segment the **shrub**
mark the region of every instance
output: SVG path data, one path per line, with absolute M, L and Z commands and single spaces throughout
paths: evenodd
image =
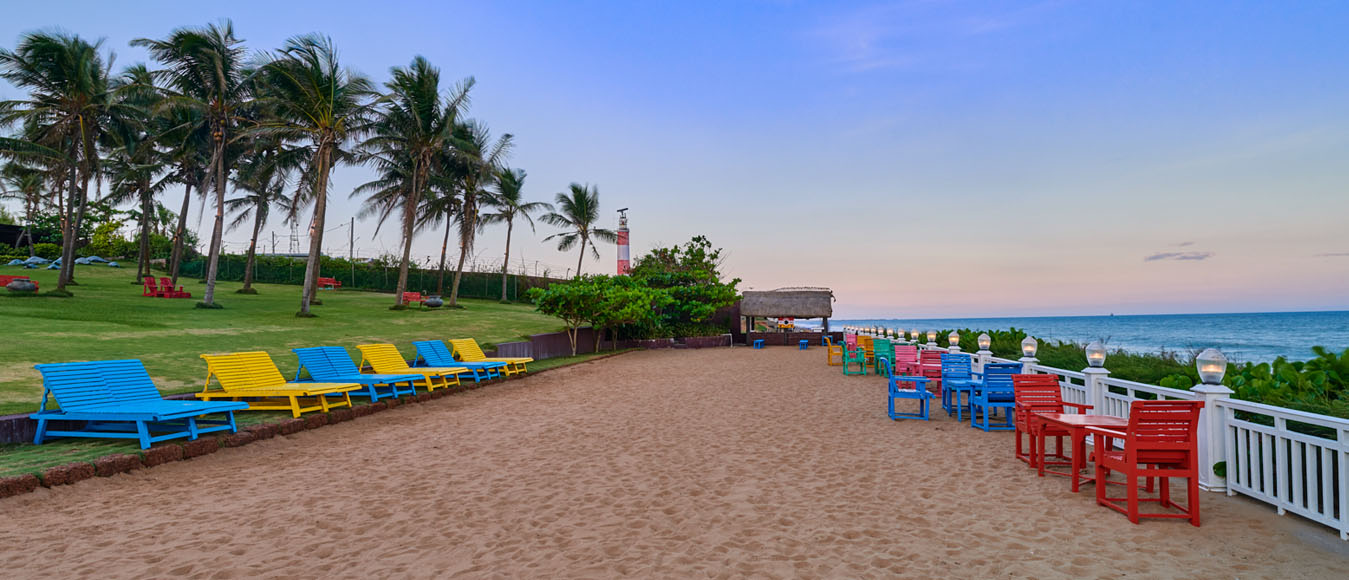
M 54 260 L 61 257 L 62 249 L 60 245 L 51 243 L 38 243 L 33 245 L 34 254 L 45 259 Z

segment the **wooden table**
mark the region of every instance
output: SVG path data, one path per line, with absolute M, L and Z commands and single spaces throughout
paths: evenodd
M 1070 435 L 1072 448 L 1071 465 L 1071 473 L 1050 472 L 1070 476 L 1072 480 L 1072 492 L 1078 492 L 1082 482 L 1095 482 L 1094 476 L 1084 477 L 1080 474 L 1086 463 L 1086 431 L 1088 427 L 1097 427 L 1126 432 L 1129 424 L 1128 419 L 1104 415 L 1053 413 L 1035 413 L 1028 417 L 1034 441 L 1035 452 L 1040 459 L 1038 463 L 1039 476 L 1045 476 L 1045 439 L 1042 426 L 1053 425 L 1067 430 Z

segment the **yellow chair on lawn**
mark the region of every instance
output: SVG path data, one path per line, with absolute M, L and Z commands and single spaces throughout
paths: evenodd
M 351 407 L 350 391 L 361 389 L 361 385 L 350 383 L 324 383 L 318 382 L 288 383 L 265 351 L 252 351 L 218 355 L 205 354 L 201 356 L 208 364 L 208 374 L 204 388 L 196 397 L 203 400 L 220 399 L 249 402 L 249 410 L 289 410 L 296 419 L 304 412 L 313 411 L 326 412 L 335 407 Z M 220 389 L 211 390 L 212 378 L 216 379 Z M 337 401 L 329 401 L 329 396 L 340 397 Z
M 840 344 L 834 344 L 831 337 L 825 336 L 823 339 L 825 343 L 826 349 L 827 365 L 832 366 L 841 366 L 843 363 L 843 351 L 844 345 Z
M 367 362 L 376 374 L 419 375 L 424 377 L 418 384 L 428 391 L 461 384 L 458 375 L 462 373 L 472 373 L 469 369 L 462 367 L 411 367 L 395 346 L 390 343 L 357 345 L 362 354 L 362 360 L 358 366 L 363 369 Z
M 448 340 L 454 350 L 454 355 L 464 362 L 506 362 L 505 370 L 507 375 L 527 372 L 526 364 L 535 360 L 528 357 L 500 357 L 488 358 L 473 338 L 453 339 Z

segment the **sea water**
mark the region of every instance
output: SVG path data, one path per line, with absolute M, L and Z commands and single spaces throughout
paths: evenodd
M 943 319 L 830 319 L 831 330 L 846 326 L 883 326 L 890 329 L 944 330 L 948 329 L 1003 330 L 1014 327 L 1040 339 L 1084 343 L 1100 339 L 1110 350 L 1121 349 L 1135 353 L 1178 352 L 1186 358 L 1208 347 L 1219 348 L 1231 361 L 1264 362 L 1282 356 L 1292 360 L 1306 360 L 1314 357 L 1311 347 L 1318 344 L 1338 353 L 1349 347 L 1349 311 L 1318 312 L 1093 316 Z M 819 321 L 800 321 L 805 325 L 817 325 Z

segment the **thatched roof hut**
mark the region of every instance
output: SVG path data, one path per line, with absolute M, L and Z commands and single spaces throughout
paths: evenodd
M 740 316 L 760 317 L 827 318 L 832 316 L 833 293 L 829 288 L 782 288 L 769 291 L 744 291 L 740 309 Z

